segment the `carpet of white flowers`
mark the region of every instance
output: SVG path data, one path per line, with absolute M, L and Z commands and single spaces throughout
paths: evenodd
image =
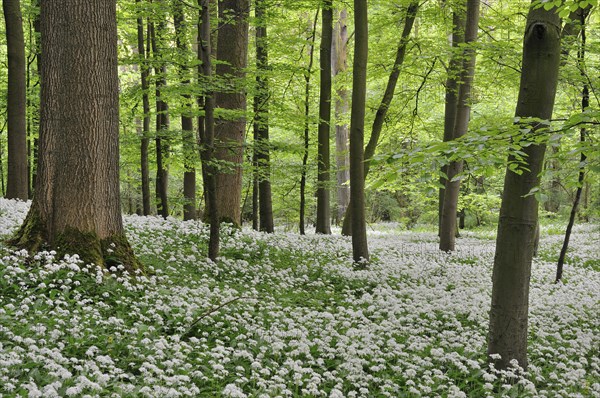
M 515 370 L 500 372 L 488 366 L 485 353 L 494 246 L 493 233 L 463 233 L 455 253 L 448 255 L 439 253 L 434 233 L 401 232 L 392 225 L 375 227 L 369 236 L 373 262 L 367 271 L 352 270 L 349 238 L 279 233 L 268 235 L 245 230 L 223 230 L 222 257 L 216 264 L 206 259 L 207 227 L 200 223 L 150 217 L 125 216 L 129 240 L 149 271 L 146 275 L 126 276 L 117 267 L 108 272 L 80 262 L 77 255 L 60 259 L 48 251 L 31 256 L 0 246 L 0 397 L 462 397 L 600 397 L 600 226 L 585 225 L 575 228 L 564 283 L 554 285 L 555 259 L 562 241 L 562 227 L 544 227 L 540 257 L 534 260 L 530 299 L 529 369 L 524 377 Z M 29 204 L 0 199 L 0 234 L 4 239 L 12 234 L 24 218 Z

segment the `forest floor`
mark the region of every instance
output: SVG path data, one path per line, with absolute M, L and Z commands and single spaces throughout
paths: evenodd
M 589 224 L 575 227 L 563 283 L 554 284 L 555 262 L 562 240 L 563 226 L 543 226 L 540 255 L 534 260 L 530 296 L 529 369 L 524 378 L 511 371 L 499 372 L 488 366 L 485 353 L 494 248 L 494 231 L 464 232 L 454 254 L 439 253 L 435 233 L 401 231 L 393 224 L 376 225 L 368 234 L 373 263 L 365 272 L 352 270 L 350 239 L 337 236 L 302 236 L 292 233 L 262 234 L 247 230 L 223 230 L 222 257 L 216 264 L 206 260 L 207 228 L 202 223 L 152 217 L 125 216 L 129 238 L 141 260 L 151 272 L 146 275 L 123 276 L 116 267 L 109 273 L 81 263 L 76 256 L 59 259 L 51 252 L 39 253 L 32 257 L 0 247 L 0 397 L 24 396 L 35 397 L 342 397 L 599 397 L 600 389 L 600 226 Z M 7 237 L 20 225 L 29 204 L 0 199 L 0 235 Z

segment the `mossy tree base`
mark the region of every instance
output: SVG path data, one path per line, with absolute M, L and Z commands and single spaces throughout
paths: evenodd
M 8 244 L 19 249 L 25 249 L 30 253 L 35 253 L 44 250 L 55 250 L 60 259 L 67 254 L 72 255 L 76 253 L 85 264 L 93 263 L 102 267 L 108 268 L 122 264 L 127 271 L 132 275 L 138 270 L 143 270 L 142 264 L 137 260 L 125 235 L 118 234 L 102 239 L 94 232 L 83 232 L 73 228 L 69 228 L 57 233 L 54 237 L 50 236 L 47 226 L 40 218 L 38 212 L 32 209 L 28 214 L 21 228 Z

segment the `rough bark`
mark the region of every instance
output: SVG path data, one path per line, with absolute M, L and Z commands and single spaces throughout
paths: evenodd
M 55 249 L 60 255 L 78 253 L 83 261 L 106 266 L 122 263 L 130 272 L 139 267 L 126 238 L 122 223 L 119 187 L 119 138 L 116 8 L 116 1 L 90 2 L 73 2 L 65 0 L 41 2 L 41 38 L 44 51 L 41 63 L 41 97 L 40 152 L 34 200 L 23 225 L 11 243 L 32 252 L 49 247 Z
M 196 171 L 195 166 L 197 153 L 195 144 L 193 128 L 192 103 L 192 99 L 190 93 L 184 92 L 183 97 L 184 108 L 181 115 L 183 161 L 184 169 L 183 192 L 184 197 L 183 214 L 183 220 L 193 220 L 197 218 L 196 203 Z M 181 60 L 179 70 L 180 80 L 182 87 L 190 86 L 190 79 L 188 75 L 187 60 L 188 56 L 187 35 L 187 28 L 183 11 L 183 0 L 178 0 L 174 2 L 173 14 L 176 39 L 176 44 L 179 54 Z
M 269 119 L 269 89 L 267 73 L 269 68 L 268 63 L 267 27 L 265 13 L 265 4 L 264 0 L 255 0 L 255 14 L 257 22 L 256 31 L 256 52 L 257 74 L 256 80 L 257 88 L 257 93 L 254 99 L 254 106 L 255 118 L 254 129 L 256 133 L 255 149 L 256 155 L 256 164 L 258 173 L 259 219 L 259 227 L 261 232 L 274 233 L 271 185 L 270 176 Z
M 19 0 L 3 1 L 3 10 L 5 22 L 8 59 L 8 81 L 7 104 L 8 138 L 8 156 L 6 198 L 27 200 L 29 188 L 27 146 L 26 111 L 26 66 L 24 37 L 22 23 L 22 17 Z
M 327 234 L 331 234 L 330 191 L 329 180 L 330 182 L 330 132 L 331 110 L 331 91 L 332 87 L 331 70 L 331 59 L 333 24 L 333 12 L 331 0 L 323 0 L 321 41 L 320 46 L 320 87 L 319 110 L 318 139 L 318 149 L 317 162 L 318 166 L 317 183 L 317 200 L 316 233 Z
M 462 54 L 462 64 L 458 89 L 455 118 L 452 139 L 458 139 L 467 132 L 470 118 L 470 105 L 472 84 L 475 67 L 476 53 L 473 45 L 477 40 L 480 0 L 467 0 L 465 27 L 465 45 Z M 457 208 L 460 185 L 460 180 L 454 178 L 462 172 L 463 166 L 463 161 L 452 161 L 446 168 L 447 179 L 445 185 L 440 232 L 440 241 L 439 248 L 443 251 L 451 251 L 455 249 L 455 245 L 457 226 Z
M 336 159 L 337 199 L 336 223 L 339 223 L 343 218 L 349 203 L 350 193 L 348 182 L 350 177 L 349 170 L 348 125 L 345 120 L 349 111 L 349 100 L 348 91 L 343 85 L 339 84 L 336 89 L 335 112 Z M 347 69 L 347 56 L 348 50 L 347 45 L 348 39 L 347 24 L 347 10 L 344 8 L 339 11 L 338 20 L 333 29 L 332 52 L 332 71 L 334 83 L 337 75 L 344 73 Z
M 215 129 L 216 159 L 221 162 L 222 170 L 217 176 L 217 196 L 220 207 L 219 211 L 221 220 L 241 226 L 242 167 L 246 120 L 243 114 L 246 109 L 246 95 L 241 83 L 245 75 L 244 71 L 247 65 L 249 0 L 222 0 L 218 2 L 219 22 L 217 44 L 217 59 L 216 74 L 222 78 L 226 78 L 233 87 L 229 90 L 216 93 L 215 106 L 230 115 L 216 119 Z
M 370 160 L 373 156 L 375 152 L 381 133 L 386 114 L 393 99 L 396 85 L 399 77 L 401 67 L 405 59 L 406 49 L 411 31 L 413 27 L 418 7 L 418 2 L 412 2 L 407 9 L 403 31 L 398 46 L 394 63 L 386 87 L 382 100 L 377 110 L 373 124 L 369 141 L 364 151 L 364 179 L 368 175 L 370 164 Z M 342 234 L 347 236 L 352 235 L 352 216 L 352 194 L 343 224 L 342 230 Z
M 535 231 L 538 219 L 538 202 L 533 195 L 527 195 L 533 188 L 539 185 L 539 174 L 542 167 L 545 149 L 545 145 L 530 145 L 522 150 L 527 154 L 528 168 L 519 175 L 507 168 L 501 205 L 492 280 L 493 284 L 489 329 L 488 354 L 500 354 L 501 358 L 493 361 L 498 369 L 505 369 L 512 359 L 516 359 L 521 367 L 527 368 L 527 337 L 529 286 Z M 536 9 L 529 10 L 524 38 L 522 68 L 519 94 L 515 116 L 527 118 L 531 117 L 549 120 L 552 115 L 557 84 L 560 55 L 560 20 L 554 9 L 547 11 L 542 8 Z M 529 126 L 534 131 L 547 125 L 541 123 Z
M 353 82 L 350 132 L 350 177 L 351 205 L 350 210 L 352 214 L 352 238 L 353 260 L 360 268 L 365 267 L 369 259 L 366 230 L 364 190 L 365 180 L 364 174 L 365 170 L 364 159 L 364 126 L 366 99 L 366 85 L 368 50 L 368 33 L 367 0 L 354 0 L 355 46 L 353 65 Z
M 148 68 L 146 60 L 146 50 L 144 44 L 144 23 L 142 15 L 137 17 L 137 40 L 138 54 L 140 58 L 139 66 L 141 73 L 142 101 L 143 111 L 142 135 L 140 141 L 140 164 L 141 176 L 142 198 L 142 207 L 143 215 L 147 216 L 151 214 L 150 186 L 149 169 L 149 159 L 148 155 L 150 127 L 150 109 L 148 92 L 149 88 L 148 79 Z M 138 7 L 141 3 L 141 0 L 135 0 Z
M 461 58 L 459 52 L 459 47 L 464 41 L 464 33 L 465 26 L 464 9 L 458 6 L 453 12 L 452 45 L 452 54 L 449 62 L 448 73 L 445 86 L 445 105 L 444 124 L 443 141 L 447 142 L 453 139 L 453 134 L 456 117 L 458 90 L 458 79 L 461 69 Z M 438 236 L 441 236 L 441 227 L 446 179 L 447 173 L 447 166 L 441 168 L 442 175 L 439 181 L 442 188 L 439 189 L 438 204 Z
M 217 194 L 217 170 L 214 163 L 215 149 L 215 129 L 214 110 L 215 104 L 214 93 L 210 89 L 205 92 L 203 102 L 204 116 L 202 122 L 199 126 L 201 148 L 200 153 L 202 165 L 208 213 L 208 217 L 204 217 L 210 221 L 210 230 L 208 252 L 208 256 L 212 261 L 216 261 L 219 253 L 220 229 L 219 204 Z M 206 82 L 211 80 L 212 74 L 211 27 L 210 22 L 211 0 L 198 0 L 198 5 L 200 6 L 199 25 L 200 30 L 198 47 L 201 63 L 201 73 Z
M 310 80 L 314 57 L 314 46 L 316 35 L 316 27 L 318 19 L 319 10 L 318 9 L 314 19 L 308 50 L 309 48 L 309 62 L 304 75 L 305 81 L 304 112 L 304 142 L 300 186 L 300 198 L 299 221 L 299 233 L 303 236 L 305 233 L 305 214 L 306 200 L 305 196 L 306 186 L 307 166 L 308 162 L 310 130 Z

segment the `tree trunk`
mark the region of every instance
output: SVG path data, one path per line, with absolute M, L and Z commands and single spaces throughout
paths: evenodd
M 92 2 L 75 2 L 63 0 L 41 2 L 41 38 L 44 51 L 42 59 L 41 82 L 40 152 L 34 200 L 23 225 L 11 244 L 35 252 L 47 246 L 56 249 L 59 255 L 77 253 L 83 261 L 105 266 L 122 263 L 130 273 L 139 267 L 126 238 L 122 223 L 119 187 L 119 138 L 116 1 Z
M 252 158 L 252 174 L 253 172 L 252 181 L 252 229 L 259 232 L 259 178 L 258 171 L 257 150 L 256 146 L 258 141 L 258 133 L 255 128 L 253 135 L 254 145 L 255 145 Z
M 349 106 L 348 91 L 343 85 L 339 84 L 336 89 L 335 114 L 336 149 L 337 185 L 337 204 L 336 223 L 339 223 L 343 218 L 349 203 L 350 192 L 348 183 L 349 179 L 348 124 L 344 121 L 349 111 Z M 347 47 L 348 37 L 346 21 L 347 21 L 347 11 L 345 8 L 339 11 L 339 18 L 333 30 L 332 51 L 332 72 L 334 81 L 338 75 L 347 70 L 347 55 L 348 51 Z
M 365 179 L 364 148 L 364 124 L 366 100 L 366 85 L 368 50 L 368 33 L 367 0 L 354 0 L 355 44 L 355 50 L 353 64 L 353 80 L 350 133 L 350 177 L 351 205 L 350 210 L 352 214 L 352 237 L 353 259 L 356 265 L 362 268 L 366 267 L 369 257 L 366 232 L 366 226 L 364 192 Z
M 528 167 L 520 175 L 507 168 L 500 212 L 493 273 L 492 303 L 490 313 L 488 354 L 500 354 L 501 358 L 493 361 L 498 369 L 505 369 L 512 359 L 516 359 L 521 367 L 527 368 L 527 335 L 529 286 L 535 231 L 538 219 L 538 203 L 534 195 L 527 195 L 533 188 L 539 185 L 539 175 L 543 162 L 545 146 L 533 144 L 522 149 L 527 155 Z M 557 85 L 560 56 L 560 20 L 555 9 L 547 10 L 532 7 L 529 12 L 524 38 L 522 68 L 519 96 L 516 109 L 516 117 L 551 119 Z M 533 129 L 532 135 L 537 129 L 547 127 L 546 122 L 525 126 Z
M 327 234 L 331 234 L 330 191 L 329 180 L 330 182 L 330 132 L 331 110 L 331 56 L 333 27 L 332 23 L 333 17 L 332 0 L 323 0 L 322 21 L 322 28 L 320 48 L 320 87 L 319 110 L 318 139 L 318 150 L 317 161 L 318 167 L 317 200 L 316 233 Z
M 364 157 L 365 161 L 363 174 L 365 179 L 368 174 L 370 166 L 370 160 L 373 156 L 379 140 L 386 115 L 394 95 L 395 89 L 399 76 L 401 67 L 404 61 L 406 52 L 406 48 L 415 19 L 418 8 L 418 2 L 413 2 L 408 6 L 403 30 L 397 50 L 396 56 L 383 97 L 375 116 L 369 141 L 364 151 Z M 352 210 L 352 200 L 353 194 L 350 198 L 350 203 L 344 219 L 342 230 L 342 234 L 347 236 L 352 235 L 352 219 L 353 215 Z
M 316 27 L 318 19 L 319 10 L 317 10 L 314 21 L 310 38 L 309 51 L 309 63 L 304 75 L 305 79 L 304 115 L 304 148 L 301 173 L 300 188 L 299 233 L 303 236 L 305 233 L 305 213 L 306 201 L 305 197 L 307 168 L 309 151 L 310 125 L 310 80 L 314 56 L 314 45 L 316 37 Z
M 580 155 L 580 164 L 578 176 L 578 184 L 571 210 L 568 224 L 566 230 L 562 248 L 561 249 L 557 265 L 557 269 L 555 281 L 559 282 L 562 278 L 564 262 L 570 239 L 572 228 L 574 224 L 584 184 L 585 172 L 585 164 L 587 157 L 583 151 Z M 586 79 L 585 62 L 586 35 L 585 22 L 588 12 L 587 11 L 580 13 L 581 35 L 580 49 L 578 52 L 578 66 L 584 82 L 582 93 L 582 111 L 586 111 L 589 107 L 589 86 Z M 580 141 L 583 145 L 585 141 L 587 132 L 585 128 L 581 128 L 580 133 Z
M 193 220 L 197 218 L 196 205 L 196 173 L 195 166 L 197 153 L 194 140 L 192 106 L 192 99 L 189 93 L 182 94 L 184 106 L 181 116 L 184 173 L 183 188 L 184 201 L 183 210 L 183 220 Z M 179 73 L 182 87 L 189 87 L 190 83 L 189 73 L 187 65 L 188 54 L 187 39 L 187 30 L 183 8 L 184 4 L 182 0 L 175 1 L 173 10 L 176 39 L 176 43 L 182 63 L 179 69 Z
M 242 86 L 247 64 L 248 40 L 248 24 L 249 0 L 222 0 L 218 2 L 219 11 L 219 23 L 217 43 L 217 59 L 216 74 L 223 78 L 227 77 L 228 83 L 233 85 L 232 90 L 217 92 L 215 102 L 215 107 L 231 112 L 229 116 L 218 119 L 215 125 L 215 140 L 216 146 L 215 155 L 217 160 L 226 163 L 222 165 L 223 170 L 217 174 L 217 195 L 221 220 L 240 226 L 241 221 L 242 171 L 246 119 L 244 115 L 246 108 L 246 96 Z
M 452 137 L 453 141 L 459 138 L 467 132 L 470 118 L 470 105 L 472 84 L 475 67 L 476 52 L 473 46 L 477 41 L 480 1 L 476 0 L 467 0 L 465 28 L 465 45 L 461 56 L 462 61 L 456 106 L 456 114 Z M 460 185 L 460 180 L 454 180 L 463 170 L 463 161 L 453 161 L 446 167 L 447 177 L 445 186 L 440 233 L 440 250 L 448 252 L 455 250 L 455 243 L 457 227 L 457 208 Z
M 8 61 L 7 119 L 8 123 L 8 167 L 6 197 L 12 199 L 28 200 L 28 171 L 27 148 L 26 110 L 26 71 L 25 48 L 20 5 L 19 0 L 11 0 L 3 2 L 3 8 L 6 30 Z
M 144 47 L 144 24 L 142 15 L 137 17 L 137 38 L 138 54 L 140 58 L 141 84 L 142 89 L 143 121 L 142 134 L 140 144 L 140 159 L 141 179 L 143 216 L 151 215 L 150 187 L 148 151 L 149 145 L 150 123 L 150 110 L 148 92 L 149 88 L 148 79 L 148 68 L 146 58 L 146 50 Z M 142 0 L 135 0 L 139 8 Z
M 168 170 L 164 163 L 164 159 L 168 157 L 169 147 L 166 133 L 169 128 L 169 111 L 167 103 L 162 96 L 161 92 L 161 88 L 166 86 L 166 66 L 162 58 L 163 42 L 162 38 L 165 29 L 164 22 L 160 21 L 156 28 L 154 23 L 150 23 L 150 36 L 153 55 L 155 61 L 156 89 L 156 139 L 155 137 L 157 170 L 156 175 L 156 195 L 158 200 L 157 211 L 165 220 L 169 216 L 168 193 Z M 160 49 L 158 43 L 160 40 Z
M 214 109 L 215 105 L 214 94 L 211 89 L 205 92 L 203 104 L 204 110 L 203 126 L 199 125 L 201 148 L 200 154 L 202 163 L 204 182 L 207 202 L 206 207 L 209 211 L 208 217 L 210 224 L 210 232 L 209 239 L 208 256 L 212 261 L 216 261 L 219 253 L 220 227 L 220 221 L 219 212 L 220 208 L 217 195 L 217 169 L 214 165 L 215 147 L 215 132 Z M 212 77 L 210 9 L 211 0 L 197 0 L 200 7 L 199 38 L 198 49 L 200 56 L 203 77 L 208 83 Z
M 464 8 L 458 5 L 453 12 L 452 47 L 452 54 L 449 62 L 448 73 L 445 88 L 445 105 L 444 126 L 443 141 L 447 142 L 453 139 L 453 134 L 456 117 L 458 90 L 458 80 L 461 70 L 462 58 L 459 52 L 460 45 L 464 42 L 465 27 Z M 439 189 L 438 204 L 438 236 L 441 236 L 441 229 L 445 187 L 447 179 L 447 166 L 443 166 L 440 171 L 444 174 L 440 178 L 439 183 L 443 187 Z
M 257 88 L 257 93 L 254 99 L 254 103 L 255 121 L 254 126 L 257 140 L 255 141 L 256 163 L 258 174 L 258 183 L 260 230 L 269 233 L 273 233 L 274 229 L 270 175 L 269 121 L 268 117 L 269 113 L 269 89 L 267 72 L 269 68 L 268 63 L 267 26 L 265 12 L 265 5 L 264 0 L 255 0 L 255 13 L 257 22 L 256 31 L 256 52 L 257 74 L 256 80 Z

